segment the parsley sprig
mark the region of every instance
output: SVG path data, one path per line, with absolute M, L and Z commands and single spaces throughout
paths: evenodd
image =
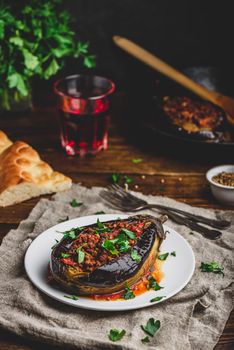
M 125 291 L 123 295 L 123 298 L 127 300 L 127 299 L 131 299 L 135 298 L 135 296 L 133 292 L 129 286 L 127 282 L 126 281 L 125 287 Z
M 70 204 L 73 208 L 78 207 L 84 204 L 81 202 L 77 202 L 77 200 L 75 198 L 71 200 L 73 201 L 70 202 Z
M 6 2 L 0 5 L 0 45 L 1 49 L 0 62 L 0 98 L 4 109 L 10 110 L 10 94 L 16 102 L 30 94 L 30 81 L 32 77 L 36 76 L 42 79 L 48 79 L 57 73 L 65 64 L 66 57 L 81 58 L 85 66 L 90 68 L 95 66 L 95 56 L 89 54 L 88 49 L 90 44 L 86 42 L 76 41 L 74 32 L 71 27 L 71 17 L 68 11 L 61 10 L 60 5 L 61 0 L 45 0 L 43 1 L 31 0 L 22 6 L 18 6 L 18 2 Z
M 77 228 L 73 228 L 69 230 L 63 232 L 57 231 L 58 232 L 63 234 L 64 236 L 64 238 L 69 238 L 73 240 L 77 237 L 78 233 L 80 233 L 83 229 L 83 227 L 75 227 Z
M 210 273 L 213 272 L 211 273 L 222 274 L 224 277 L 224 271 L 223 273 L 224 268 L 220 266 L 217 262 L 213 261 L 214 262 L 208 263 L 201 262 L 201 264 L 200 268 L 202 272 L 206 272 Z
M 108 335 L 109 339 L 114 342 L 117 341 L 121 340 L 126 333 L 127 332 L 123 329 L 121 330 L 115 329 L 111 329 Z
M 163 289 L 163 287 L 161 287 L 153 277 L 154 276 L 150 276 L 148 279 L 148 283 L 147 287 L 148 289 L 152 289 L 156 291 L 161 290 L 159 289 Z
M 163 253 L 165 254 L 160 254 L 158 257 L 159 260 L 164 261 L 166 260 L 169 254 L 170 253 Z
M 155 334 L 159 329 L 161 325 L 159 320 L 155 320 L 154 318 L 150 318 L 147 322 L 147 324 L 141 326 L 142 330 L 150 336 L 153 337 Z
M 79 298 L 75 295 L 64 295 L 64 297 L 70 299 L 75 300 L 79 300 Z
M 117 184 L 121 181 L 122 182 L 127 183 L 125 184 L 129 184 L 135 181 L 134 180 L 131 176 L 130 178 L 130 176 L 117 173 L 113 173 L 111 176 L 111 179 L 112 183 Z

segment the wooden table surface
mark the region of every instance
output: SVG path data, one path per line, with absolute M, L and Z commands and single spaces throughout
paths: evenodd
M 150 151 L 144 148 L 141 143 L 131 142 L 118 124 L 118 112 L 115 116 L 110 128 L 109 137 L 109 147 L 107 151 L 99 153 L 95 158 L 81 159 L 74 157 L 67 157 L 60 148 L 55 113 L 54 108 L 38 109 L 23 116 L 0 116 L 0 129 L 6 132 L 13 141 L 19 139 L 29 143 L 40 153 L 41 157 L 55 169 L 64 173 L 72 178 L 74 182 L 78 182 L 85 186 L 107 186 L 110 182 L 111 173 L 122 173 L 130 176 L 135 180 L 129 187 L 145 194 L 151 194 L 167 196 L 192 205 L 214 208 L 222 208 L 212 197 L 204 176 L 207 169 L 217 163 L 209 161 L 179 160 L 166 154 L 162 148 L 158 147 Z M 36 198 L 14 206 L 0 209 L 0 238 L 2 239 L 9 230 L 17 227 L 21 220 L 26 218 L 39 199 Z M 32 350 L 41 349 L 42 345 L 30 340 L 20 338 L 6 331 L 0 330 L 0 350 Z M 221 337 L 215 349 L 220 350 L 234 349 L 234 313 L 232 312 Z M 131 160 L 135 158 L 141 158 L 144 160 L 139 164 L 134 164 Z M 54 347 L 43 345 L 43 349 L 57 349 Z

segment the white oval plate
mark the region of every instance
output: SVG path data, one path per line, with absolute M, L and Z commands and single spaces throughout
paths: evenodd
M 97 215 L 87 216 L 70 220 L 56 225 L 48 229 L 42 233 L 32 242 L 27 251 L 25 257 L 25 266 L 26 272 L 29 278 L 36 287 L 49 296 L 63 303 L 82 308 L 94 310 L 111 311 L 115 311 L 136 309 L 146 307 L 165 300 L 171 297 L 184 288 L 191 278 L 193 274 L 195 266 L 195 258 L 191 247 L 188 243 L 179 233 L 165 225 L 164 228 L 168 232 L 167 237 L 161 246 L 160 252 L 176 252 L 176 257 L 169 255 L 163 266 L 164 277 L 160 284 L 164 288 L 158 291 L 151 290 L 130 300 L 103 301 L 95 300 L 89 298 L 81 297 L 77 300 L 68 299 L 63 295 L 70 295 L 65 291 L 59 290 L 47 283 L 47 275 L 51 252 L 51 247 L 57 242 L 54 240 L 59 240 L 64 236 L 59 231 L 63 232 L 75 227 L 84 226 L 96 223 L 98 217 L 103 222 L 119 218 L 124 219 L 128 217 L 127 215 L 113 214 L 105 214 L 103 215 Z M 164 296 L 164 298 L 157 302 L 151 302 L 149 301 L 157 296 Z

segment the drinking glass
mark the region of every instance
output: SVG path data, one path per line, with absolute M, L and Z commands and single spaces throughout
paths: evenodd
M 102 149 L 107 150 L 108 128 L 110 117 L 110 97 L 113 93 L 115 89 L 114 83 L 110 80 L 104 77 L 87 75 L 72 75 L 56 82 L 54 86 L 54 90 L 58 97 L 58 101 L 60 128 L 60 137 L 62 146 L 68 155 L 79 155 L 82 157 L 88 155 L 94 155 Z

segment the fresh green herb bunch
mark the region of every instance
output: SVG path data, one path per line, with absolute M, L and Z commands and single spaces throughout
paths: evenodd
M 11 6 L 0 4 L 0 96 L 2 109 L 10 110 L 9 96 L 12 95 L 15 101 L 19 101 L 29 95 L 30 91 L 30 77 L 37 76 L 43 79 L 48 79 L 59 71 L 64 66 L 66 57 L 68 56 L 82 59 L 84 66 L 91 68 L 95 66 L 95 56 L 88 53 L 89 44 L 75 40 L 75 32 L 71 30 L 71 18 L 68 12 L 60 9 L 61 0 L 31 0 L 26 2 L 26 5 L 20 5 L 15 2 Z

